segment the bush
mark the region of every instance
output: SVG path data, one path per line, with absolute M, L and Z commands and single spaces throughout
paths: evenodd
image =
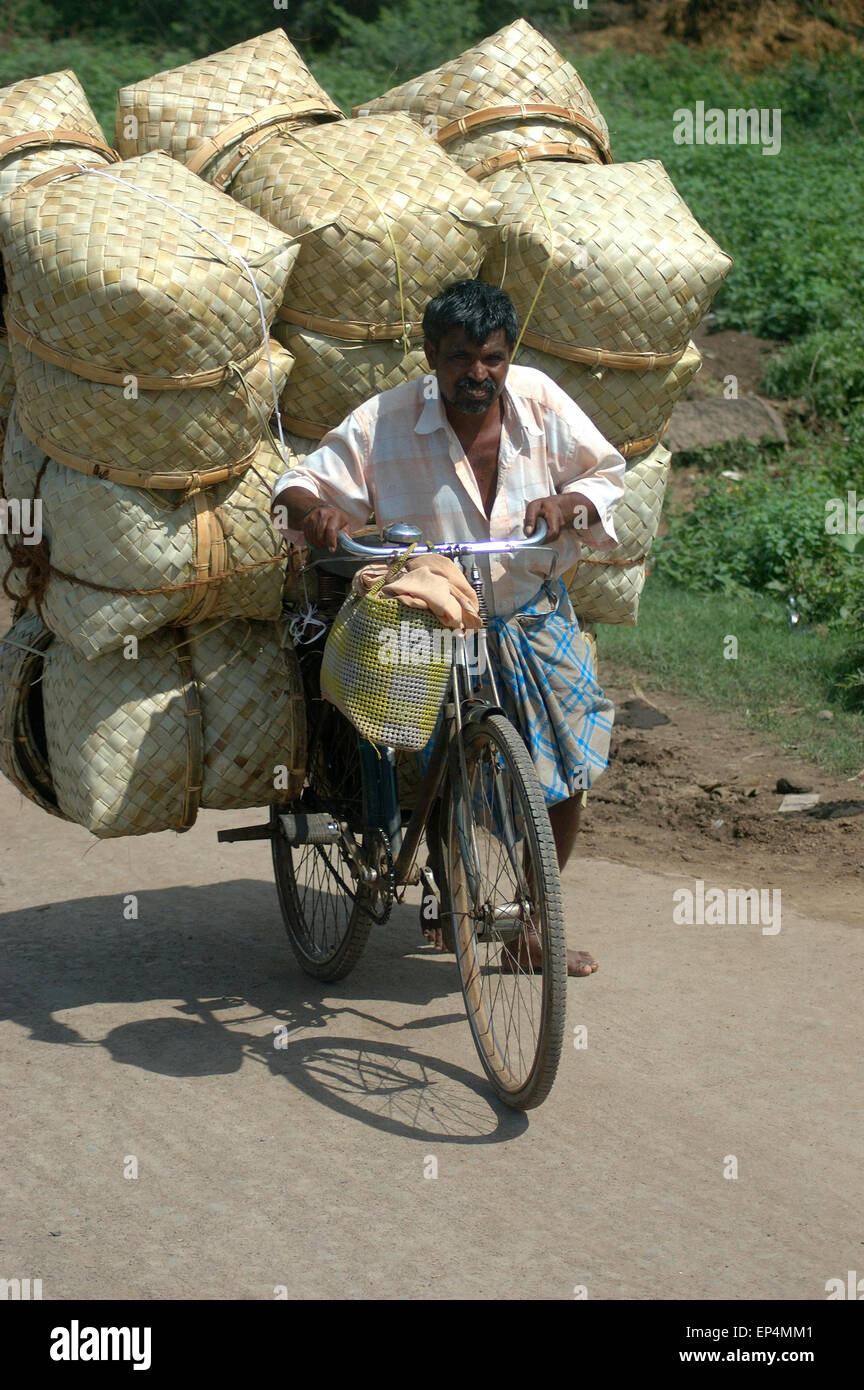
M 110 145 L 113 141 L 117 88 L 149 76 L 158 70 L 186 63 L 196 56 L 187 50 L 164 51 L 157 55 L 147 46 L 119 41 L 93 42 L 81 39 L 68 39 L 53 43 L 43 39 L 23 38 L 12 42 L 0 54 L 0 86 L 30 77 L 69 68 L 75 71 Z
M 853 620 L 853 614 L 864 605 L 864 557 L 853 550 L 854 537 L 830 535 L 826 530 L 827 503 L 831 497 L 844 497 L 851 488 L 864 498 L 864 474 L 849 476 L 849 459 L 841 448 L 825 463 L 813 465 L 802 456 L 773 460 L 764 448 L 744 443 L 689 454 L 686 461 L 714 465 L 720 458 L 727 469 L 747 470 L 740 483 L 710 472 L 699 482 L 692 510 L 667 515 L 667 532 L 654 543 L 655 570 L 673 582 L 699 592 L 719 591 L 730 595 L 750 593 L 775 597 L 793 595 L 803 620 L 842 627 Z
M 843 330 L 813 332 L 788 348 L 782 355 L 769 363 L 763 378 L 763 385 L 768 393 L 779 397 L 790 396 L 803 397 L 809 401 L 814 414 L 824 419 L 844 420 L 864 405 L 864 324 L 860 320 L 849 322 Z
M 659 158 L 697 219 L 736 262 L 713 305 L 720 327 L 732 327 L 779 339 L 794 339 L 820 329 L 840 329 L 858 313 L 864 316 L 864 244 L 859 232 L 864 220 L 864 129 L 858 134 L 849 117 L 864 107 L 864 66 L 855 55 L 832 55 L 817 62 L 798 60 L 753 77 L 735 71 L 721 51 L 696 52 L 672 44 L 662 58 L 606 52 L 572 59 L 607 118 L 617 161 Z M 672 138 L 674 110 L 693 107 L 700 99 L 707 106 L 781 109 L 782 148 L 776 156 L 764 156 L 758 146 L 675 145 Z
M 364 21 L 338 5 L 330 6 L 338 24 L 339 36 L 335 55 L 340 66 L 359 76 L 365 85 L 365 99 L 369 99 L 389 87 L 453 57 L 482 37 L 485 29 L 472 0 L 437 0 L 433 7 L 424 0 L 405 0 L 402 4 L 382 8 L 374 22 Z

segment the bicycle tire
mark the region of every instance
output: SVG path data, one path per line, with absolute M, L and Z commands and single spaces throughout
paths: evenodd
M 320 981 L 335 981 L 346 977 L 358 963 L 375 920 L 364 908 L 351 865 L 338 844 L 291 846 L 282 836 L 279 812 L 326 811 L 337 819 L 360 820 L 360 796 L 354 795 L 362 777 L 355 730 L 337 709 L 322 702 L 310 747 L 306 788 L 300 801 L 270 811 L 274 830 L 271 846 L 276 887 L 288 942 L 303 972 Z M 338 796 L 335 788 L 339 785 L 350 794 Z
M 543 796 L 529 752 L 515 727 L 502 715 L 489 715 L 462 728 L 455 763 L 451 756 L 444 839 L 444 908 L 452 923 L 464 1001 L 477 1053 L 497 1096 L 511 1108 L 527 1111 L 546 1100 L 556 1075 L 563 1046 L 567 975 L 563 907 L 555 843 Z M 542 968 L 523 963 L 523 935 L 528 927 L 536 931 L 542 951 Z M 528 1057 L 523 1057 L 520 1021 L 526 1009 L 524 995 L 529 1001 L 533 1036 Z M 495 875 L 483 870 L 483 850 L 494 842 L 500 847 Z M 488 778 L 493 790 L 488 800 L 476 774 L 484 751 L 488 749 Z M 473 907 L 468 873 L 476 873 L 482 919 Z M 518 827 L 520 817 L 525 832 L 516 842 L 511 809 Z M 512 879 L 499 894 L 505 867 Z M 518 1060 L 511 1046 L 515 1027 Z

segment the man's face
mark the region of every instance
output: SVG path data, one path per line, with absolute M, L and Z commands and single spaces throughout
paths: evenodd
M 510 353 L 504 329 L 496 330 L 482 345 L 472 341 L 463 328 L 453 328 L 444 335 L 436 348 L 428 339 L 424 344 L 428 365 L 434 370 L 443 400 L 456 411 L 468 414 L 484 414 L 503 391 L 510 362 Z

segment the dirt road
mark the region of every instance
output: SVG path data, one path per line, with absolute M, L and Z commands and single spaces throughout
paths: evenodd
M 762 864 L 761 879 L 716 856 L 696 826 L 641 826 L 615 854 L 616 780 L 609 774 L 612 801 L 596 801 L 582 859 L 566 871 L 569 944 L 592 949 L 602 963 L 596 977 L 569 982 L 568 1041 L 552 1098 L 526 1118 L 493 1102 L 473 1053 L 451 959 L 421 947 L 416 906 L 398 909 L 348 981 L 320 987 L 299 974 L 283 938 L 266 845 L 216 845 L 218 826 L 255 821 L 261 813 L 203 814 L 191 832 L 105 842 L 46 816 L 0 780 L 4 1096 L 2 1278 L 42 1278 L 45 1299 L 270 1299 L 274 1297 L 572 1299 L 576 1288 L 592 1299 L 825 1299 L 825 1281 L 861 1267 L 861 892 L 839 892 L 818 915 L 797 855 Z M 676 925 L 673 893 L 700 880 L 712 885 L 781 883 L 781 930 L 766 934 L 759 925 Z

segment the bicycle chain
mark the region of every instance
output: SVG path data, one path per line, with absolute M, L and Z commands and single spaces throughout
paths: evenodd
M 369 916 L 378 925 L 384 924 L 390 917 L 395 896 L 395 866 L 389 842 L 383 831 L 377 827 L 365 833 L 378 837 L 379 843 L 377 848 L 386 865 L 386 904 L 380 912 L 376 912 L 369 904 L 366 894 L 373 890 L 368 885 L 364 885 L 358 890 L 347 883 L 326 854 L 323 846 L 315 846 L 316 851 L 324 858 L 328 874 L 338 883 L 347 898 Z M 376 897 L 380 890 L 376 887 L 375 891 Z M 378 868 L 380 882 L 381 872 Z
M 363 911 L 369 915 L 377 925 L 384 924 L 390 917 L 395 896 L 395 872 L 393 856 L 389 840 L 383 830 L 375 826 L 371 831 L 367 832 L 374 844 L 377 839 L 376 848 L 378 852 L 375 857 L 378 864 L 379 884 L 381 875 L 380 862 L 386 864 L 386 898 L 384 907 L 378 913 L 364 903 L 362 889 L 355 899 Z M 376 884 L 376 897 L 378 889 Z

